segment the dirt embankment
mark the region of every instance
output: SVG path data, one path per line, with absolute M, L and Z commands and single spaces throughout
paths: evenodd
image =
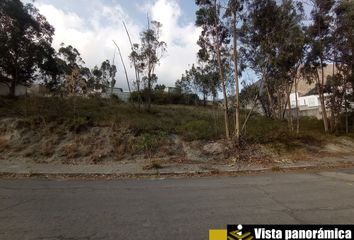
M 104 164 L 118 161 L 127 162 L 156 162 L 160 164 L 175 163 L 187 164 L 192 163 L 229 164 L 236 161 L 255 162 L 265 165 L 275 161 L 290 159 L 292 160 L 309 158 L 325 154 L 354 154 L 353 141 L 343 138 L 322 146 L 314 146 L 310 144 L 298 145 L 298 149 L 293 149 L 289 152 L 279 151 L 279 144 L 243 144 L 241 148 L 228 147 L 222 140 L 216 141 L 185 141 L 178 135 L 159 132 L 145 133 L 140 133 L 124 126 L 106 125 L 94 125 L 87 122 L 83 124 L 78 123 L 52 122 L 48 123 L 40 119 L 30 121 L 9 118 L 0 120 L 0 159 L 14 161 L 20 159 L 36 163 L 86 164 Z

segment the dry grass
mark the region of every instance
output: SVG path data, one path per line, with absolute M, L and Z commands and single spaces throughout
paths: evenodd
M 98 164 L 107 160 L 117 160 L 130 159 L 134 156 L 144 156 L 148 159 L 164 158 L 192 160 L 183 145 L 187 145 L 190 150 L 198 158 L 208 158 L 201 150 L 205 143 L 219 141 L 224 138 L 223 114 L 222 109 L 215 107 L 188 106 L 178 105 L 154 105 L 151 112 L 139 111 L 133 105 L 102 99 L 70 98 L 20 98 L 13 100 L 0 98 L 0 118 L 0 152 L 5 151 L 9 154 L 32 158 L 48 158 L 59 159 L 65 163 L 75 163 L 82 162 Z M 301 131 L 299 135 L 289 131 L 287 122 L 268 119 L 254 113 L 248 122 L 242 145 L 237 156 L 239 161 L 257 161 L 265 163 L 275 156 L 284 156 L 291 159 L 291 155 L 305 158 L 307 154 L 312 154 L 327 144 L 336 140 L 337 136 L 324 134 L 322 128 L 322 122 L 312 118 L 302 118 L 300 122 Z M 210 156 L 209 160 L 235 158 L 235 149 L 229 149 L 222 154 Z M 8 141 L 3 137 L 9 130 L 15 139 Z M 233 129 L 233 119 L 230 118 L 230 125 Z M 242 113 L 241 122 L 246 115 Z
M 0 152 L 1 152 L 7 149 L 9 145 L 9 141 L 7 139 L 1 138 L 0 139 Z

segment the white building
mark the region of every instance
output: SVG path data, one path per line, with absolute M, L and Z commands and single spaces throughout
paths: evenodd
M 124 92 L 122 88 L 118 88 L 114 87 L 112 90 L 112 95 L 115 95 L 116 96 L 121 100 L 125 102 L 128 102 L 130 97 L 130 93 L 128 92 Z M 104 98 L 109 98 L 110 96 L 111 89 L 106 90 L 109 92 L 105 93 L 103 93 L 100 95 Z
M 312 108 L 319 107 L 320 105 L 320 103 L 319 96 L 317 95 L 299 96 L 301 95 L 297 92 L 298 93 L 292 93 L 290 94 L 290 98 L 291 108 L 296 108 L 296 98 L 297 96 L 298 106 L 298 107 L 302 108 L 303 107 Z

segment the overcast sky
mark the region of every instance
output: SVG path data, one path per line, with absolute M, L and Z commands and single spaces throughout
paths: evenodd
M 35 0 L 34 4 L 56 30 L 52 46 L 58 50 L 62 42 L 78 49 L 89 68 L 99 65 L 106 59 L 112 61 L 115 50 L 112 40 L 116 41 L 120 48 L 127 68 L 130 81 L 134 80 L 134 71 L 128 57 L 130 53 L 130 45 L 122 23 L 124 19 L 129 30 L 133 42 L 139 43 L 139 33 L 147 27 L 147 13 L 152 20 L 156 20 L 162 23 L 162 40 L 167 43 L 167 53 L 156 70 L 158 77 L 158 83 L 168 86 L 174 86 L 176 80 L 180 78 L 183 72 L 196 62 L 196 54 L 199 48 L 196 43 L 199 37 L 201 30 L 195 26 L 195 14 L 196 8 L 194 0 Z M 118 69 L 116 86 L 127 90 L 127 86 L 123 68 L 118 56 L 116 54 L 115 63 Z M 253 71 L 248 70 L 243 73 L 242 80 L 253 83 L 257 78 Z M 308 16 L 310 10 L 309 6 L 304 6 Z M 27 3 L 34 0 L 21 0 Z
M 91 68 L 99 64 L 106 59 L 112 61 L 115 49 L 114 45 L 112 41 L 114 39 L 121 49 L 130 79 L 134 81 L 134 71 L 129 60 L 130 48 L 129 42 L 121 20 L 124 20 L 130 32 L 133 42 L 139 42 L 139 33 L 147 27 L 147 12 L 151 18 L 162 23 L 162 40 L 167 43 L 167 54 L 161 61 L 161 65 L 157 67 L 158 83 L 173 87 L 175 82 L 188 67 L 196 61 L 196 54 L 198 50 L 197 41 L 201 30 L 195 26 L 195 13 L 196 7 L 193 0 L 37 0 L 33 3 L 55 29 L 55 34 L 53 42 L 54 48 L 58 49 L 61 43 L 71 45 L 79 50 L 87 66 Z M 127 90 L 126 82 L 123 67 L 117 55 L 115 60 L 118 70 L 116 87 L 122 87 Z M 22 0 L 25 2 L 33 2 L 30 0 Z

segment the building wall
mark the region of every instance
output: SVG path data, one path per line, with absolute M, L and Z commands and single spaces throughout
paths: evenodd
M 118 92 L 117 95 L 119 99 L 125 102 L 128 102 L 130 97 L 130 93 L 128 92 Z
M 320 106 L 320 102 L 319 97 L 318 95 L 300 96 L 299 97 L 299 93 L 291 93 L 290 96 L 291 109 L 296 107 L 296 96 L 297 94 L 298 106 L 299 107 L 318 107 Z
M 316 83 L 315 79 L 312 79 L 312 80 L 309 84 L 308 80 L 302 77 L 300 77 L 300 78 L 297 82 L 297 90 L 300 94 L 301 95 L 305 95 L 310 91 L 316 88 Z M 324 70 L 325 84 L 327 81 L 327 76 L 330 76 L 334 74 L 338 71 L 336 67 L 332 64 L 328 64 L 325 68 L 324 66 Z M 322 74 L 322 72 L 319 68 L 318 73 L 320 77 Z M 292 92 L 295 92 L 295 88 L 294 89 L 293 87 Z
M 128 102 L 130 97 L 130 93 L 128 92 L 123 92 L 123 89 L 121 88 L 114 88 L 112 92 L 112 94 L 116 96 L 121 100 L 125 102 Z M 108 98 L 110 97 L 110 93 L 103 93 L 100 95 L 104 98 Z

